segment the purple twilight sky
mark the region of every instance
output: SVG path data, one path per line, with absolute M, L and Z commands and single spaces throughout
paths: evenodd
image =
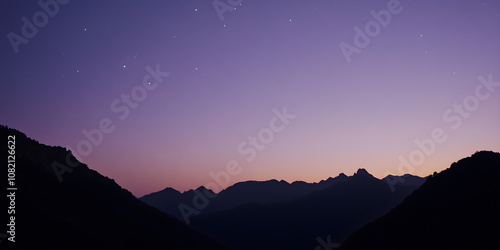
M 301 180 L 315 182 L 343 172 L 349 175 L 362 167 L 379 178 L 387 175 L 409 173 L 424 176 L 448 167 L 452 162 L 481 150 L 500 150 L 500 1 L 428 1 L 394 0 L 360 1 L 326 0 L 307 1 L 221 0 L 212 1 L 190 0 L 101 1 L 53 0 L 29 1 L 5 0 L 0 3 L 1 58 L 0 79 L 0 123 L 17 129 L 44 144 L 68 147 L 78 155 L 78 159 L 139 196 L 168 187 L 183 191 L 213 182 L 210 172 L 226 171 L 226 164 L 231 161 L 238 163 L 237 171 L 224 185 L 246 180 Z M 84 135 L 83 130 L 96 132 L 101 120 L 111 122 L 112 132 L 94 135 L 94 144 Z

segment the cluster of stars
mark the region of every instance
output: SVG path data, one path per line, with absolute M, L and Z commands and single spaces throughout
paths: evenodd
M 138 57 L 138 53 L 136 53 L 132 56 L 125 56 L 125 58 L 128 58 L 126 59 L 131 58 L 136 59 Z M 126 69 L 124 68 L 127 68 L 127 66 L 128 65 L 124 64 L 123 63 L 122 68 Z M 76 69 L 76 73 L 80 73 L 80 70 L 78 69 Z M 60 54 L 64 56 L 65 54 L 64 52 Z M 60 75 L 63 77 L 66 75 L 64 74 Z M 85 28 L 84 30 L 86 30 Z

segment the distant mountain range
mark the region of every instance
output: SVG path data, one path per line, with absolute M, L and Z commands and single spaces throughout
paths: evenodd
M 500 153 L 482 151 L 452 164 L 451 167 L 429 178 L 422 186 L 386 215 L 363 227 L 349 237 L 342 245 L 340 249 L 499 249 L 498 242 L 500 219 Z
M 218 241 L 236 249 L 301 249 L 314 248 L 317 237 L 331 235 L 331 239 L 337 242 L 341 242 L 352 232 L 367 223 L 385 214 L 424 182 L 425 178 L 410 175 L 400 176 L 393 193 L 385 179 L 380 180 L 374 177 L 364 169 L 359 169 L 354 175 L 349 177 L 344 174 L 316 183 L 295 182 L 291 183 L 276 180 L 264 181 L 249 181 L 237 183 L 220 192 L 213 198 L 214 193 L 203 187 L 182 193 L 170 188 L 140 198 L 144 202 L 178 218 L 183 219 L 179 209 L 180 204 L 193 206 L 193 198 L 207 194 L 208 205 L 203 209 L 199 209 L 200 215 L 191 217 L 191 226 Z
M 283 180 L 279 181 L 275 180 L 261 181 L 246 181 L 237 183 L 227 188 L 216 194 L 212 191 L 202 186 L 194 190 L 190 190 L 182 193 L 174 189 L 169 187 L 157 192 L 142 196 L 139 199 L 152 206 L 160 210 L 181 220 L 184 219 L 179 208 L 180 203 L 193 207 L 193 199 L 201 195 L 208 198 L 208 205 L 204 208 L 199 210 L 200 214 L 204 214 L 231 209 L 246 204 L 255 203 L 263 205 L 289 201 L 308 194 L 325 189 L 335 184 L 341 183 L 346 181 L 350 178 L 343 173 L 334 178 L 330 177 L 317 183 L 309 183 L 302 181 L 297 181 L 290 183 Z M 407 174 L 401 176 L 396 176 L 390 175 L 382 179 L 385 183 L 389 179 L 398 186 L 404 186 L 417 187 L 421 185 L 427 177 L 420 177 Z M 359 171 L 368 173 L 364 168 Z
M 298 181 L 291 183 L 284 181 L 271 180 L 267 181 L 248 181 L 236 183 L 217 194 L 215 198 L 210 198 L 207 207 L 199 210 L 203 214 L 230 209 L 245 204 L 253 203 L 264 204 L 269 204 L 288 201 L 328 187 L 334 184 L 347 181 L 348 177 L 341 173 L 337 178 L 329 178 L 318 183 L 307 183 L 302 181 Z M 194 190 L 190 190 L 182 193 L 172 188 L 169 188 L 138 198 L 146 203 L 182 220 L 183 218 L 180 212 L 179 205 L 182 203 L 193 207 L 193 200 L 198 195 L 208 196 L 210 197 L 216 195 L 211 191 L 202 186 Z
M 112 180 L 90 169 L 84 164 L 80 164 L 70 173 L 66 173 L 62 182 L 58 180 L 51 165 L 55 161 L 65 164 L 67 155 L 72 162 L 77 160 L 63 148 L 43 145 L 29 138 L 21 132 L 0 125 L 0 137 L 4 143 L 0 155 L 6 165 L 8 150 L 6 140 L 9 135 L 15 136 L 15 191 L 6 191 L 9 193 L 14 192 L 15 212 L 15 244 L 4 238 L 0 239 L 0 249 L 224 249 L 220 245 L 191 229 L 182 222 L 138 200 L 128 191 L 123 189 Z M 5 198 L 7 194 L 2 194 L 1 205 L 2 211 L 0 224 L 5 228 L 10 223 L 10 216 L 6 216 L 11 198 Z M 2 193 L 7 189 L 7 171 L 4 170 L 5 176 L 1 187 Z

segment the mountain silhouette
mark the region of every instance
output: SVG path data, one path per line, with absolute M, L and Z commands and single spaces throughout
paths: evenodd
M 180 220 L 184 220 L 179 208 L 179 204 L 188 204 L 193 207 L 193 199 L 198 196 L 207 196 L 206 194 L 211 197 L 216 194 L 212 191 L 202 186 L 194 190 L 190 190 L 182 193 L 172 188 L 166 188 L 160 191 L 149 194 L 139 198 L 142 201 L 149 205 L 158 209 L 167 214 L 175 217 Z
M 248 203 L 235 208 L 197 216 L 192 219 L 191 226 L 218 241 L 236 249 L 313 249 L 318 245 L 317 237 L 329 238 L 333 242 L 341 242 L 355 230 L 385 214 L 413 191 L 420 185 L 397 185 L 393 193 L 385 181 L 375 178 L 364 169 L 360 169 L 352 176 L 340 177 L 344 180 L 324 189 L 316 191 L 286 202 L 268 204 Z
M 185 204 L 193 207 L 193 200 L 197 195 L 210 196 L 207 207 L 198 211 L 202 214 L 225 210 L 237 207 L 241 205 L 252 203 L 263 204 L 271 204 L 281 202 L 290 201 L 297 198 L 342 182 L 347 181 L 348 177 L 344 174 L 340 174 L 339 176 L 315 183 L 308 183 L 301 181 L 290 182 L 273 180 L 263 181 L 247 181 L 237 183 L 216 194 L 202 186 L 194 190 L 191 190 L 181 193 L 175 189 L 169 188 L 153 193 L 144 196 L 139 199 L 152 206 L 168 214 L 183 220 L 179 207 L 180 204 Z
M 387 182 L 396 182 L 401 186 L 407 186 L 405 185 L 416 186 L 414 185 L 420 186 L 424 183 L 427 177 L 425 178 L 423 178 L 416 176 L 408 174 L 404 174 L 406 175 L 400 176 L 389 175 L 382 179 L 383 180 Z
M 53 162 L 65 163 L 68 159 L 73 162 L 77 161 L 73 155 L 64 148 L 47 146 L 34 141 L 19 131 L 0 125 L 0 137 L 5 139 L 10 135 L 15 136 L 15 183 L 16 191 L 7 191 L 8 193 L 15 192 L 15 244 L 1 238 L 0 249 L 223 249 L 223 247 L 189 228 L 185 224 L 138 200 L 128 191 L 122 188 L 111 179 L 103 176 L 81 163 L 70 172 L 66 173 L 62 182 L 59 181 L 52 166 Z M 0 153 L 1 159 L 7 159 L 7 143 L 5 143 Z M 1 198 L 1 208 L 9 208 L 9 199 Z M 11 222 L 9 216 L 1 216 L 3 226 Z M 6 178 L 2 183 L 2 192 L 6 190 Z
M 368 177 L 375 177 L 369 173 L 366 169 L 362 168 L 361 168 L 354 174 L 354 176 L 359 175 L 360 175 Z
M 422 186 L 386 215 L 356 231 L 342 244 L 341 249 L 498 249 L 497 239 L 500 232 L 498 225 L 500 225 L 500 154 L 488 151 L 481 151 L 452 164 L 449 168 L 429 178 Z

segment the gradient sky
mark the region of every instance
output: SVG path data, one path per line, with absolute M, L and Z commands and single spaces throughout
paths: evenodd
M 299 1 L 244 0 L 231 12 L 225 12 L 221 21 L 211 1 L 191 0 L 160 1 L 156 0 L 134 1 L 73 1 L 59 5 L 59 9 L 27 44 L 20 44 L 16 54 L 8 37 L 9 31 L 21 36 L 24 16 L 30 20 L 43 9 L 34 1 L 3 0 L 0 4 L 0 123 L 17 129 L 44 144 L 76 148 L 79 142 L 86 139 L 81 131 L 97 128 L 100 119 L 109 118 L 115 126 L 114 132 L 104 135 L 102 143 L 93 147 L 92 153 L 78 159 L 139 196 L 169 187 L 184 191 L 211 182 L 210 171 L 222 171 L 229 160 L 238 161 L 243 170 L 229 181 L 281 179 L 315 182 L 343 172 L 349 175 L 363 167 L 380 179 L 390 173 L 398 175 L 399 156 L 408 159 L 418 148 L 414 140 L 430 138 L 434 129 L 441 128 L 446 137 L 424 160 L 422 164 L 404 172 L 424 176 L 448 167 L 451 163 L 480 150 L 500 151 L 500 86 L 491 94 L 483 87 L 480 93 L 491 95 L 459 123 L 443 119 L 443 115 L 456 104 L 471 101 L 480 82 L 477 77 L 492 74 L 493 81 L 500 81 L 500 1 L 400 1 L 401 13 L 391 15 L 391 21 L 348 63 L 339 46 L 343 42 L 354 45 L 355 27 L 362 28 L 375 18 L 369 12 L 387 10 L 389 1 L 340 1 L 335 0 Z M 170 73 L 123 121 L 110 107 L 111 103 L 142 83 L 147 65 Z M 285 108 L 296 117 L 250 162 L 238 150 L 238 145 L 268 126 L 274 116 L 273 109 Z M 450 119 L 458 117 L 458 113 L 447 113 Z

